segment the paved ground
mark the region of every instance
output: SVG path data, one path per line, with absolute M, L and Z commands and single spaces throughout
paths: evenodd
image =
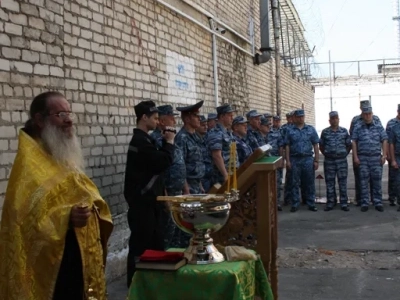
M 343 212 L 338 209 L 324 213 L 322 204 L 318 205 L 319 212 L 310 212 L 303 205 L 297 213 L 289 213 L 289 207 L 284 207 L 284 212 L 279 214 L 279 286 L 280 300 L 381 300 L 396 300 L 400 298 L 400 238 L 400 214 L 385 202 L 385 212 L 379 213 L 372 208 L 364 214 L 356 207 L 352 205 L 350 212 Z M 109 285 L 109 300 L 124 300 L 126 296 L 125 277 Z M 348 188 L 350 200 L 354 197 L 354 180 L 350 161 Z M 385 165 L 383 184 L 384 199 L 387 199 L 387 165 Z M 321 197 L 325 196 L 325 184 L 321 181 L 321 193 L 316 182 L 317 196 Z M 317 175 L 324 172 L 322 160 Z

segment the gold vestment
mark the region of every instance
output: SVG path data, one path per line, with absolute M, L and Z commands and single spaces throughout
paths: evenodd
M 107 242 L 113 228 L 110 211 L 106 203 L 101 197 L 97 188 L 87 176 L 81 173 L 64 167 L 55 162 L 51 156 L 31 137 L 21 130 L 19 136 L 18 151 L 9 180 L 3 208 L 0 232 L 0 300 L 43 300 L 52 299 L 60 265 L 62 260 L 66 235 L 69 225 L 70 210 L 74 205 L 84 202 L 93 210 L 86 227 L 74 229 L 79 244 L 82 260 L 85 297 L 91 296 L 99 300 L 106 300 L 105 289 L 105 272 L 104 268 L 107 252 Z

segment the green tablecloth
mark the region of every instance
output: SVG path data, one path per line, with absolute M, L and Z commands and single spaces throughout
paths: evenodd
M 225 262 L 217 264 L 203 265 L 186 265 L 176 271 L 137 270 L 135 274 L 129 292 L 128 299 L 131 300 L 236 300 L 253 300 L 256 295 L 263 300 L 273 300 L 273 296 L 264 267 L 263 266 L 261 260 L 253 261 Z

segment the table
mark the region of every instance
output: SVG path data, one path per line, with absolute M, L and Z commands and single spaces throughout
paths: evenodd
M 249 261 L 227 262 L 205 265 L 186 265 L 176 271 L 171 271 L 137 270 L 132 281 L 129 291 L 128 300 L 221 300 L 254 300 L 254 296 L 259 296 L 263 300 L 273 300 L 273 294 L 264 268 L 260 258 L 256 261 Z

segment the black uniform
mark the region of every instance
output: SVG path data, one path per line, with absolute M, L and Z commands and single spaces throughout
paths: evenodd
M 160 149 L 157 148 L 155 140 L 142 130 L 138 129 L 134 129 L 134 134 L 129 145 L 126 168 L 124 196 L 129 205 L 128 216 L 128 221 L 131 232 L 129 243 L 129 248 L 127 272 L 128 287 L 129 287 L 135 270 L 135 257 L 140 255 L 147 249 L 160 250 L 164 250 L 163 231 L 163 222 L 166 218 L 167 214 L 164 203 L 156 202 L 156 197 L 164 194 L 164 177 L 163 173 L 172 165 L 175 146 L 164 141 Z

